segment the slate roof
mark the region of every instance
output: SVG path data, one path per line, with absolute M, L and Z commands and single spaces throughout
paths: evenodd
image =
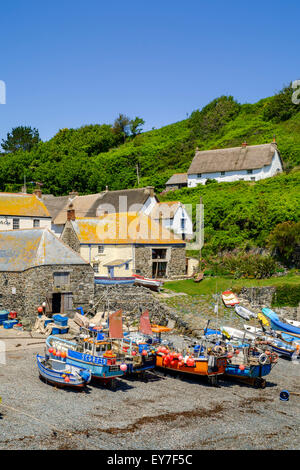
M 187 183 L 187 173 L 175 173 L 177 174 L 173 174 L 166 183 L 166 185 L 170 185 L 183 184 Z
M 171 232 L 160 224 L 144 214 L 131 212 L 123 213 L 109 214 L 93 218 L 76 218 L 76 220 L 71 222 L 81 244 L 173 244 L 178 244 L 185 245 L 185 242 L 178 236 Z
M 33 229 L 14 230 L 6 231 L 0 231 L 0 272 L 11 271 L 15 272 L 22 271 L 32 267 L 48 265 L 78 265 L 87 264 L 83 258 L 69 247 L 63 243 L 51 232 L 47 229 L 42 229 L 37 228 Z
M 34 194 L 16 193 L 5 193 L 1 192 L 0 195 L 0 215 L 13 216 L 19 216 L 38 217 L 43 218 L 41 217 L 49 218 L 50 216 L 49 212 L 47 208 L 43 202 Z

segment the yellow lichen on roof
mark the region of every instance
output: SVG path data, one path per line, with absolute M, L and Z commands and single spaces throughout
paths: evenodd
M 43 202 L 38 199 L 35 194 L 9 193 L 0 193 L 0 215 L 7 216 L 17 216 L 40 217 L 51 217 L 46 207 Z
M 99 217 L 91 218 L 78 218 L 72 223 L 81 244 L 173 244 L 184 244 L 185 242 L 179 237 L 146 215 L 132 212 L 126 212 L 122 213 L 117 213 L 107 214 Z

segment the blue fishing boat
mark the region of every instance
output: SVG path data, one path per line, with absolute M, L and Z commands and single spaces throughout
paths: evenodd
M 61 360 L 57 360 L 47 355 L 45 357 L 37 354 L 36 358 L 40 376 L 47 382 L 57 386 L 63 387 L 82 388 L 91 381 L 91 372 L 84 368 L 71 365 Z
M 147 335 L 142 334 L 133 332 L 134 333 L 125 333 L 122 343 L 120 345 L 121 350 L 124 354 L 124 361 L 127 367 L 126 375 L 130 375 L 138 373 L 142 373 L 148 370 L 154 369 L 156 362 L 156 352 L 154 348 L 155 340 Z
M 135 278 L 133 277 L 102 277 L 96 276 L 94 282 L 96 283 L 94 284 L 107 285 L 126 285 L 131 284 L 133 285 L 135 281 Z
M 123 375 L 124 373 L 120 367 L 122 363 L 117 359 L 117 355 L 113 353 L 111 342 L 109 341 L 98 338 L 92 335 L 82 338 L 77 341 L 70 341 L 51 335 L 46 340 L 46 346 L 51 357 L 56 358 L 65 358 L 67 364 L 88 369 L 91 373 L 93 378 L 102 379 L 104 383 L 109 383 L 114 379 Z M 110 385 L 114 385 L 113 381 Z
M 297 351 L 296 347 L 293 343 L 289 343 L 282 341 L 278 339 L 273 339 L 270 343 L 270 345 L 273 351 L 280 355 L 291 359 L 293 356 Z
M 282 322 L 279 318 L 277 314 L 270 309 L 268 308 L 263 308 L 262 310 L 262 314 L 269 320 L 271 328 L 277 331 L 281 331 L 289 335 L 294 337 L 296 339 L 300 339 L 300 328 L 297 327 L 287 323 Z

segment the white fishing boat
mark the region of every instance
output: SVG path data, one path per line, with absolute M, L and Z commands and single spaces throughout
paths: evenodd
M 145 287 L 148 287 L 154 290 L 158 290 L 162 287 L 164 283 L 162 280 L 149 278 L 144 277 L 140 275 L 134 274 L 133 273 L 133 277 L 135 278 L 135 284 L 138 285 Z
M 246 331 L 252 334 L 257 335 L 263 335 L 264 333 L 262 329 L 258 327 L 253 326 L 245 324 L 243 326 Z
M 235 305 L 234 309 L 235 309 L 236 314 L 247 321 L 251 320 L 249 319 L 252 318 L 256 318 L 257 316 L 255 313 L 244 307 L 239 305 Z
M 230 338 L 241 340 L 251 340 L 249 341 L 255 340 L 256 337 L 255 334 L 250 333 L 245 331 L 230 327 L 226 326 L 222 326 L 221 328 L 221 332 L 226 336 Z
M 285 318 L 284 321 L 289 324 L 298 328 L 300 328 L 300 322 L 298 321 L 292 320 Z

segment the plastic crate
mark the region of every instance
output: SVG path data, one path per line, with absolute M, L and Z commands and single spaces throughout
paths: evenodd
M 65 327 L 62 327 L 56 326 L 52 328 L 52 330 L 51 334 L 54 335 L 64 334 L 68 333 L 69 327 L 63 328 Z
M 9 329 L 13 328 L 14 323 L 15 325 L 14 321 L 10 320 L 7 320 L 3 322 L 3 326 L 5 329 Z
M 60 315 L 61 314 L 56 314 L 52 317 L 56 325 L 57 324 L 59 326 L 67 326 L 68 322 L 68 317 Z

